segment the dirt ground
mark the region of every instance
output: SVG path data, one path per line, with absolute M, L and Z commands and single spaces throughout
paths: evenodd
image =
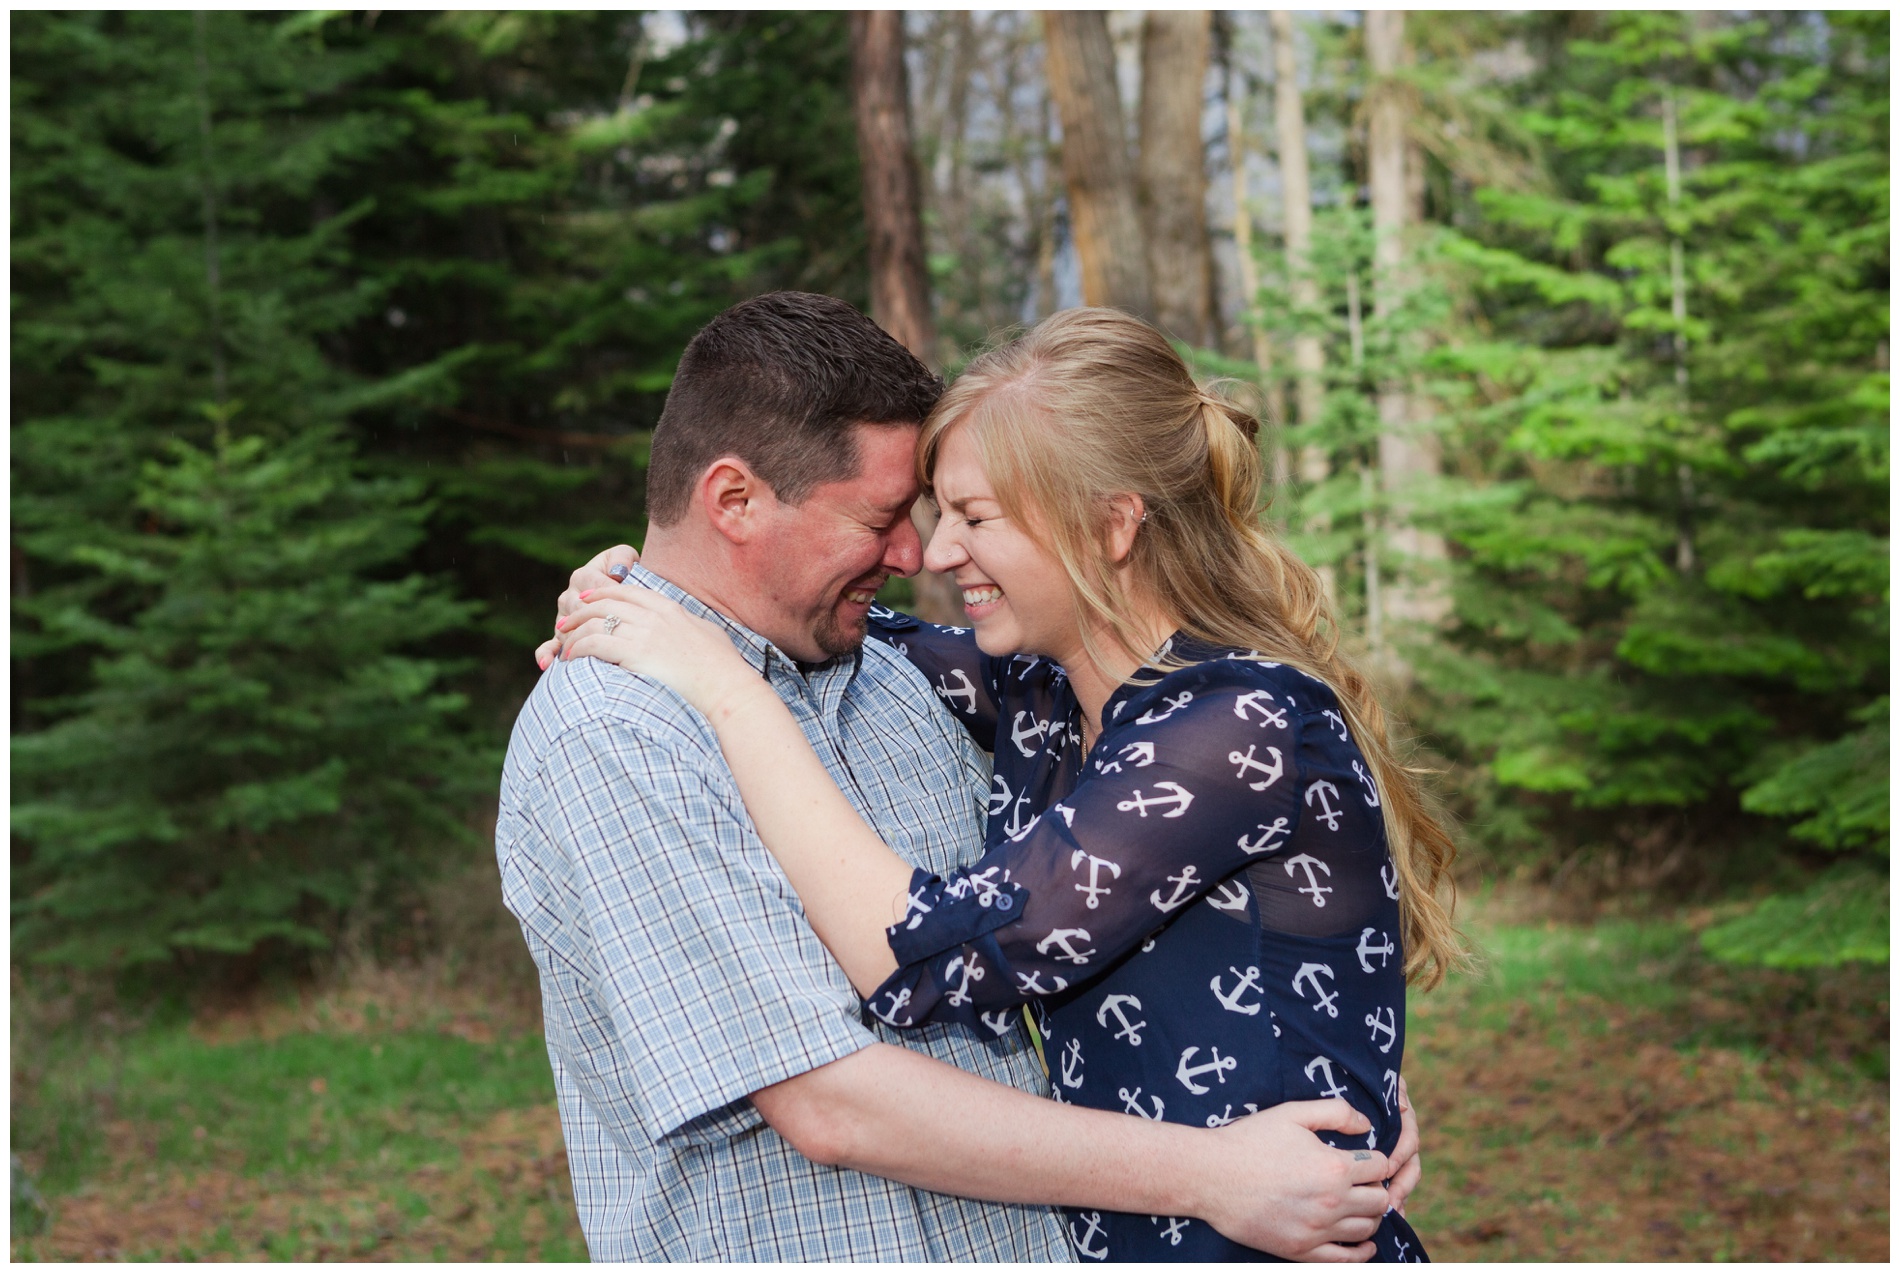
M 1490 995 L 1459 987 L 1413 1000 L 1406 1068 L 1426 1137 L 1426 1178 L 1408 1213 L 1437 1261 L 1552 1260 L 1888 1260 L 1889 1110 L 1885 1063 L 1887 1016 L 1884 968 L 1826 981 L 1771 973 L 1739 977 L 1676 955 L 1665 967 L 1631 966 L 1619 990 L 1597 993 L 1556 978 Z M 584 1260 L 553 1102 L 489 1115 L 451 1130 L 449 1151 L 416 1168 L 364 1161 L 287 1178 L 215 1161 L 190 1171 L 158 1161 L 150 1131 L 123 1121 L 105 1127 L 103 1164 L 78 1190 L 53 1199 L 48 1227 L 11 1245 L 15 1259 Z M 475 1042 L 539 1038 L 532 995 L 459 988 L 438 973 L 367 970 L 330 989 L 208 1005 L 192 1028 L 208 1044 L 316 1033 L 436 1032 Z M 1666 996 L 1638 993 L 1651 976 L 1682 982 Z

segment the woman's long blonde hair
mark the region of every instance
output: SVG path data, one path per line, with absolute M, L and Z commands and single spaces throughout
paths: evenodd
M 1464 958 L 1451 918 L 1453 839 L 1430 813 L 1415 772 L 1394 758 L 1385 714 L 1367 678 L 1338 652 L 1339 633 L 1318 575 L 1260 525 L 1262 472 L 1254 417 L 1201 387 L 1161 333 L 1139 320 L 1110 308 L 1079 308 L 1056 313 L 1019 338 L 979 356 L 956 379 L 925 423 L 917 453 L 921 479 L 928 490 L 941 440 L 952 427 L 968 430 L 1000 505 L 1060 561 L 1069 578 L 1085 647 L 1096 656 L 1089 633 L 1104 630 L 1137 662 L 1150 656 L 1133 624 L 1130 592 L 1145 593 L 1195 639 L 1253 651 L 1315 677 L 1334 689 L 1375 778 L 1397 877 L 1407 978 L 1429 989 Z M 1134 541 L 1126 582 L 1105 555 L 1103 534 L 1112 496 L 1139 493 L 1147 516 Z

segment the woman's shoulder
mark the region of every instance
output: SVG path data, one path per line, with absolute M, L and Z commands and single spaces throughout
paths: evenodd
M 1112 723 L 1150 722 L 1169 717 L 1200 718 L 1224 711 L 1243 715 L 1271 703 L 1276 711 L 1290 710 L 1303 716 L 1337 707 L 1337 696 L 1325 683 L 1290 665 L 1270 660 L 1256 651 L 1198 645 L 1179 640 L 1167 653 L 1195 660 L 1135 681 L 1112 697 L 1108 709 Z

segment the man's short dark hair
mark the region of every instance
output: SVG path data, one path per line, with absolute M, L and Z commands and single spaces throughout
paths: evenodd
M 648 517 L 655 525 L 673 525 L 685 515 L 696 483 L 709 464 L 723 456 L 739 456 L 785 503 L 800 504 L 821 484 L 855 477 L 861 460 L 851 431 L 856 424 L 921 424 L 943 392 L 943 382 L 893 338 L 847 302 L 817 294 L 781 290 L 743 302 L 717 316 L 691 340 L 682 357 L 653 438 L 647 478 Z

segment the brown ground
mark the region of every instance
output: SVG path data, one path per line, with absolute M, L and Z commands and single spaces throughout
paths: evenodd
M 1551 984 L 1515 1003 L 1484 1002 L 1459 988 L 1414 999 L 1406 1067 L 1426 1137 L 1426 1180 L 1408 1212 L 1434 1258 L 1444 1260 L 1887 1260 L 1889 1107 L 1884 1068 L 1864 1062 L 1887 1038 L 1884 971 L 1815 982 L 1773 973 L 1745 978 L 1674 968 L 1695 984 L 1666 1008 L 1635 1007 Z M 108 1127 L 106 1166 L 77 1193 L 53 1199 L 53 1221 L 43 1234 L 13 1241 L 15 1258 L 94 1260 L 129 1258 L 358 1260 L 582 1258 L 557 1118 L 551 1104 L 504 1112 L 458 1133 L 451 1165 L 400 1172 L 372 1164 L 287 1185 L 240 1173 L 238 1163 L 191 1173 L 153 1162 L 147 1137 L 125 1123 Z M 195 1027 L 208 1042 L 297 1032 L 435 1029 L 477 1041 L 538 1032 L 530 974 L 471 978 L 435 966 L 401 972 L 363 970 L 320 992 L 231 1000 L 207 1007 Z
M 1452 1021 L 1436 1021 L 1414 1034 L 1407 1061 L 1427 1143 L 1425 1187 L 1408 1212 L 1436 1260 L 1869 1260 L 1888 1260 L 1889 1116 L 1885 1087 L 1830 1082 L 1816 1065 L 1754 1059 L 1728 1048 L 1682 1052 L 1639 1036 L 1657 1023 L 1610 1011 L 1608 1036 L 1584 1046 L 1537 1031 L 1464 1032 Z
M 217 1169 L 192 1174 L 149 1168 L 123 1152 L 124 1132 L 115 1135 L 114 1171 L 78 1194 L 58 1200 L 55 1223 L 25 1251 L 40 1259 L 90 1261 L 144 1258 L 252 1261 L 260 1257 L 309 1261 L 482 1260 L 536 1255 L 550 1244 L 571 1249 L 578 1240 L 558 1116 L 552 1106 L 503 1112 L 462 1139 L 460 1164 L 448 1170 L 425 1165 L 409 1175 L 399 1196 L 387 1180 L 302 1182 L 294 1192 L 275 1191 L 269 1182 Z

